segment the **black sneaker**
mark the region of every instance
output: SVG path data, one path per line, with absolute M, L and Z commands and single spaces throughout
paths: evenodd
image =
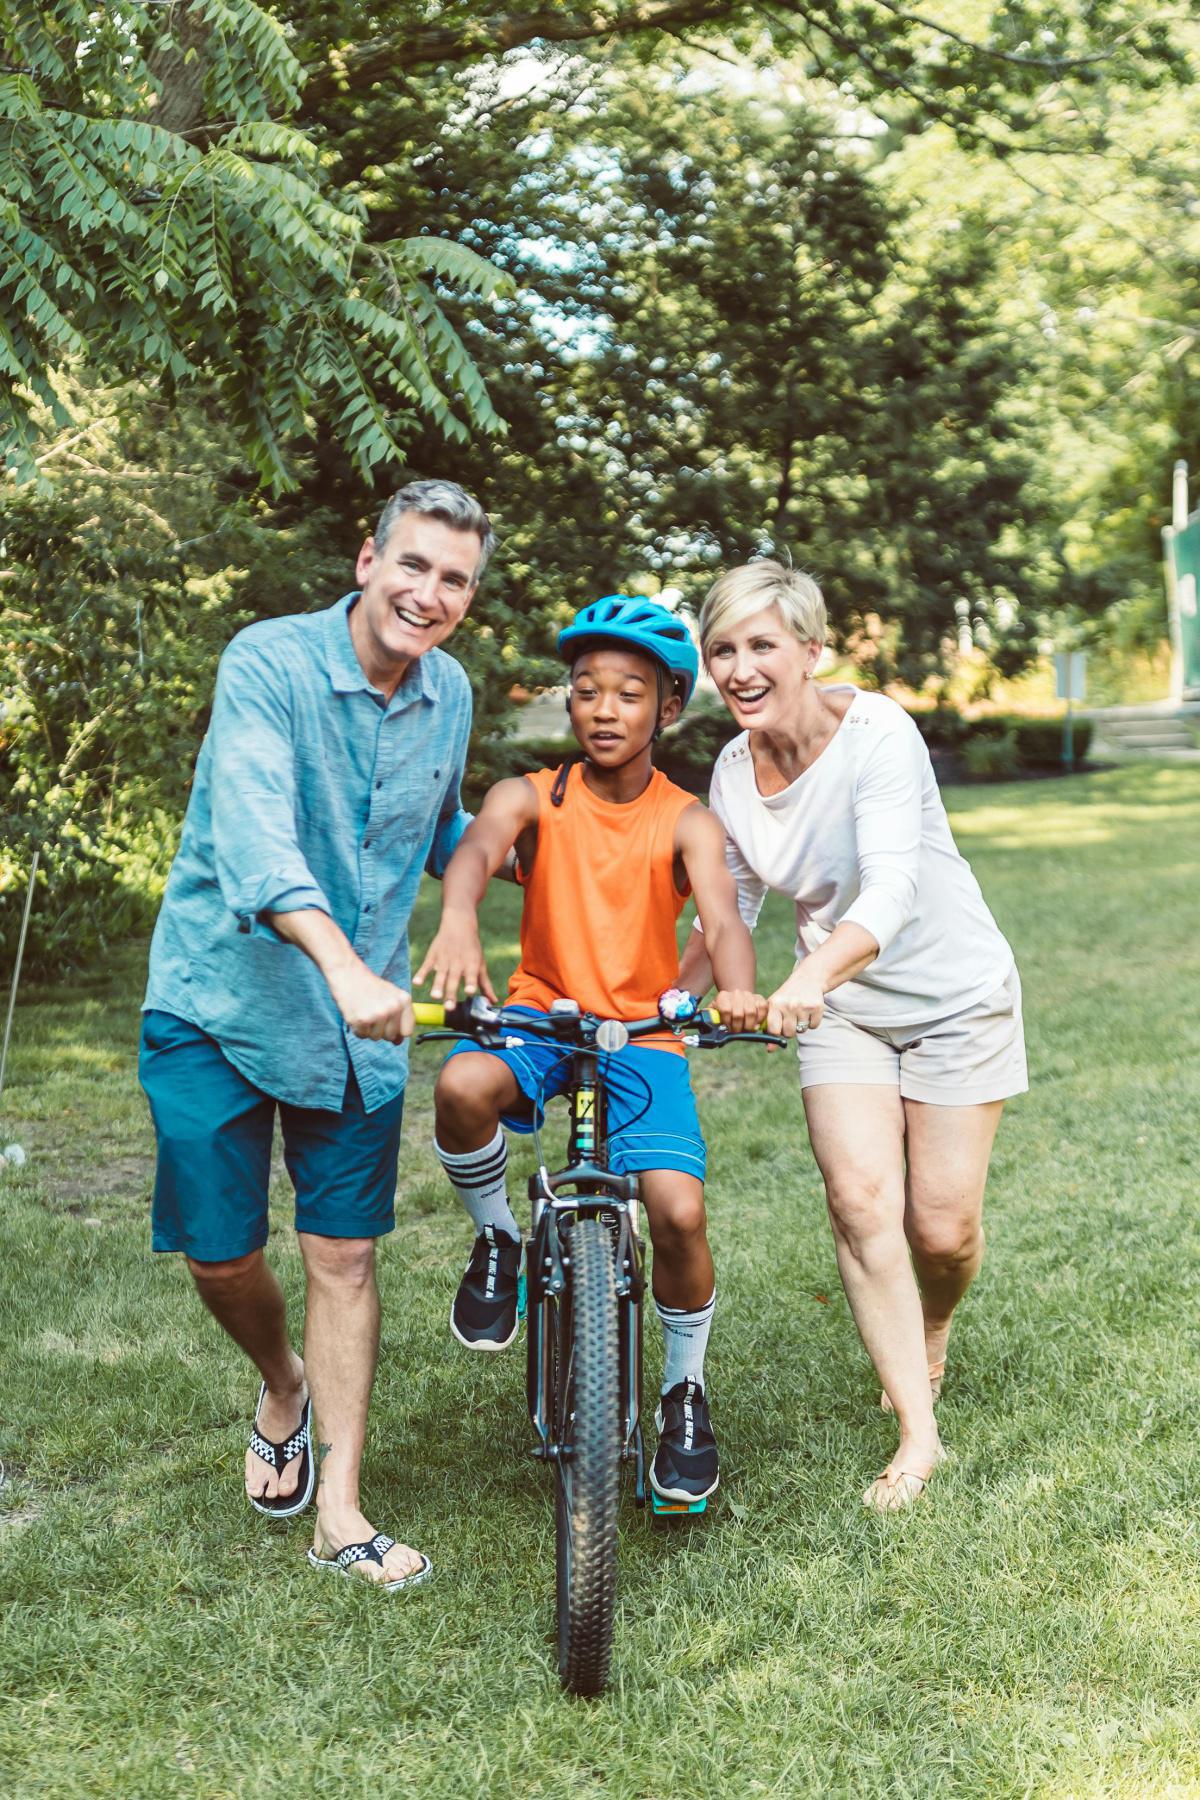
M 469 1261 L 451 1307 L 450 1322 L 453 1336 L 466 1347 L 486 1352 L 498 1352 L 506 1348 L 516 1336 L 523 1307 L 524 1271 L 524 1245 L 489 1225 L 476 1238 Z
M 693 1380 L 686 1379 L 676 1384 L 663 1395 L 656 1413 L 659 1442 L 650 1468 L 650 1482 L 656 1493 L 663 1499 L 688 1502 L 704 1499 L 716 1490 L 719 1480 L 717 1445 L 710 1424 L 708 1407 L 703 1388 Z

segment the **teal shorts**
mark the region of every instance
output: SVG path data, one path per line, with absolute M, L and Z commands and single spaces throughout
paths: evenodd
M 262 1247 L 268 1238 L 268 1196 L 275 1115 L 280 1118 L 285 1164 L 295 1188 L 295 1229 L 332 1238 L 371 1238 L 392 1231 L 404 1094 L 368 1114 L 351 1070 L 340 1112 L 302 1108 L 278 1101 L 253 1085 L 226 1059 L 216 1041 L 198 1027 L 170 1013 L 152 1010 L 143 1013 L 139 1076 L 153 1115 L 158 1153 L 152 1212 L 152 1246 L 155 1251 L 183 1252 L 199 1263 L 233 1260 Z
M 706 1149 L 700 1129 L 686 1056 L 630 1043 L 624 1050 L 599 1057 L 606 1078 L 609 1163 L 618 1175 L 671 1168 L 705 1181 Z M 570 1074 L 570 1051 L 537 1036 L 508 1049 L 485 1049 L 467 1040 L 453 1048 L 446 1060 L 463 1053 L 494 1055 L 511 1070 L 529 1106 L 501 1120 L 507 1129 L 527 1134 L 543 1122 L 545 1102 L 563 1092 Z M 505 1013 L 529 1012 L 532 1016 L 546 1016 L 533 1008 L 505 1007 Z

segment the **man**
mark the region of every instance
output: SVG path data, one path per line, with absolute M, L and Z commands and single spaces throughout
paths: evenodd
M 139 1069 L 157 1129 L 158 1161 L 153 1210 L 153 1248 L 184 1253 L 203 1302 L 257 1366 L 263 1382 L 246 1462 L 246 1491 L 256 1510 L 286 1519 L 318 1495 L 312 1565 L 371 1578 L 393 1592 L 429 1574 L 428 1559 L 379 1530 L 359 1508 L 359 1474 L 380 1333 L 374 1240 L 391 1229 L 411 1015 L 407 924 L 423 868 L 440 875 L 468 822 L 459 794 L 471 720 L 471 692 L 461 667 L 439 648 L 465 615 L 495 541 L 484 509 L 455 483 L 422 480 L 393 495 L 357 560 L 359 590 L 326 611 L 257 623 L 237 635 L 221 659 L 211 724 L 201 751 L 180 845 L 153 938 Z M 296 1226 L 308 1280 L 303 1362 L 290 1345 L 281 1286 L 264 1259 L 271 1142 L 277 1109 L 296 1200 Z

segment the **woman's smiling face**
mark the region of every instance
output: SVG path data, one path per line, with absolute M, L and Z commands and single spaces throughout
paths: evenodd
M 804 644 L 788 630 L 775 606 L 763 609 L 714 636 L 705 649 L 708 669 L 724 702 L 743 730 L 770 731 L 788 725 L 793 719 L 807 680 L 819 658 L 821 646 L 815 641 Z

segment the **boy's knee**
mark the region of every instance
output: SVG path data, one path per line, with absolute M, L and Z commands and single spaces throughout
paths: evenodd
M 443 1064 L 435 1083 L 434 1098 L 439 1114 L 472 1114 L 489 1109 L 491 1084 L 489 1064 L 494 1060 L 483 1056 L 461 1055 L 451 1058 Z
M 646 1207 L 652 1241 L 657 1249 L 669 1248 L 685 1245 L 705 1236 L 707 1224 L 703 1193 L 674 1190 L 657 1198 L 653 1207 Z

